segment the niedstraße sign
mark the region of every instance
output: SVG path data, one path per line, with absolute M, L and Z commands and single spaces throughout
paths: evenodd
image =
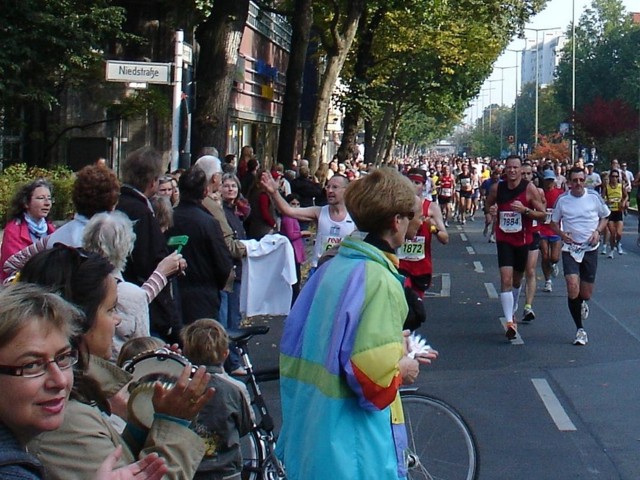
M 106 68 L 106 80 L 118 82 L 139 82 L 161 84 L 171 84 L 171 63 L 132 62 L 124 61 L 107 61 Z

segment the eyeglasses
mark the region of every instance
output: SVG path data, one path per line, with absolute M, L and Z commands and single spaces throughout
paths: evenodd
M 587 180 L 583 178 L 575 178 L 570 180 L 572 181 L 570 182 L 575 183 L 583 183 Z
M 79 357 L 78 350 L 73 349 L 55 356 L 52 360 L 47 361 L 42 359 L 38 360 L 19 366 L 10 366 L 0 365 L 0 374 L 14 376 L 19 376 L 27 378 L 32 378 L 41 376 L 45 374 L 50 364 L 55 363 L 60 370 L 65 370 L 71 367 L 77 363 Z
M 38 197 L 33 197 L 32 200 L 37 200 L 35 201 L 43 202 L 47 201 L 51 203 L 55 203 L 55 200 L 50 196 L 36 196 Z
M 619 178 L 619 175 L 611 175 L 610 178 Z

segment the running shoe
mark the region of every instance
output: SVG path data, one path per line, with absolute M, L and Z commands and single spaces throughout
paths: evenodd
M 553 291 L 552 282 L 551 280 L 546 280 L 543 288 L 543 292 L 551 292 Z
M 582 328 L 581 328 L 577 330 L 577 331 L 575 339 L 573 343 L 575 345 L 584 346 L 588 343 L 588 339 L 586 331 Z
M 515 322 L 511 321 L 506 323 L 506 328 L 505 335 L 508 340 L 512 340 L 516 338 L 517 334 L 517 330 Z
M 492 233 L 489 238 L 488 242 L 491 243 L 496 243 L 496 238 L 494 233 Z
M 445 221 L 444 223 L 445 227 L 447 227 L 448 229 L 449 225 L 448 221 Z
M 553 263 L 552 266 L 552 275 L 554 278 L 558 276 L 559 274 L 559 268 L 557 263 Z
M 617 248 L 618 253 L 619 255 L 623 255 L 626 253 L 623 250 L 621 243 L 618 243 Z
M 605 243 L 602 247 L 601 253 L 602 255 L 606 255 L 607 253 L 607 246 Z
M 614 251 L 616 250 L 612 249 L 609 253 L 607 257 L 610 259 L 613 259 L 614 257 Z
M 523 312 L 523 316 L 522 321 L 525 322 L 530 322 L 535 319 L 535 314 L 531 307 L 525 307 Z
M 587 302 L 583 300 L 581 306 L 581 319 L 582 321 L 586 320 L 589 316 L 589 306 Z

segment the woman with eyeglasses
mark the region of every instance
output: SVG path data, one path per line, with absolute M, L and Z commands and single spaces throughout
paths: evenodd
M 43 432 L 53 431 L 62 425 L 74 379 L 72 366 L 78 362 L 79 354 L 70 341 L 80 324 L 81 312 L 58 296 L 32 284 L 20 283 L 8 287 L 0 291 L 0 375 L 4 392 L 0 399 L 0 478 L 31 480 L 46 478 L 45 468 L 39 460 L 26 450 L 26 444 L 34 437 Z M 87 477 L 99 480 L 114 479 L 160 479 L 166 471 L 163 460 L 154 454 L 121 469 L 112 472 L 113 466 L 121 454 L 119 449 L 113 453 Z M 81 465 L 83 452 L 79 450 L 75 453 L 75 462 Z M 103 453 L 113 452 L 112 448 Z
M 131 376 L 108 361 L 112 352 L 112 339 L 120 319 L 116 313 L 117 288 L 113 265 L 105 258 L 97 254 L 61 245 L 33 256 L 21 271 L 20 281 L 34 283 L 50 288 L 63 298 L 77 305 L 84 315 L 79 323 L 79 334 L 72 340 L 80 355 L 74 372 L 75 379 L 67 407 L 68 412 L 58 430 L 44 432 L 30 439 L 27 445 L 30 452 L 37 456 L 47 470 L 48 478 L 66 480 L 91 478 L 110 451 L 122 446 L 122 457 L 116 465 L 121 466 L 132 462 L 150 452 L 156 452 L 166 461 L 168 469 L 167 478 L 191 479 L 204 453 L 204 443 L 188 426 L 213 393 L 206 387 L 209 379 L 204 368 L 200 368 L 189 382 L 191 366 L 185 367 L 174 388 L 165 389 L 158 383 L 154 385 L 153 404 L 155 415 L 151 429 L 128 424 L 121 436 L 108 420 L 111 410 L 110 399 L 130 381 Z
M 8 215 L 9 220 L 5 227 L 0 254 L 0 268 L 10 256 L 29 246 L 41 238 L 52 233 L 55 229 L 54 225 L 47 219 L 53 205 L 51 185 L 45 179 L 38 179 L 23 186 L 17 191 L 12 200 Z M 0 280 L 4 280 L 8 275 L 4 272 L 0 272 Z

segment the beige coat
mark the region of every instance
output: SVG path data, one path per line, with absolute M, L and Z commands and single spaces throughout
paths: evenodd
M 117 466 L 122 466 L 131 463 L 148 453 L 155 452 L 165 459 L 169 470 L 165 477 L 171 479 L 192 479 L 204 454 L 204 444 L 200 437 L 188 428 L 171 420 L 156 418 L 144 439 L 144 432 L 140 432 L 143 442 L 137 447 L 127 434 L 127 429 L 121 437 L 98 408 L 71 399 L 67 405 L 64 422 L 58 430 L 42 433 L 30 441 L 27 446 L 30 453 L 34 454 L 45 466 L 48 479 L 71 480 L 82 480 L 94 478 L 97 470 L 107 456 L 119 445 L 123 445 L 123 454 Z M 124 386 L 130 379 L 129 375 L 114 365 L 96 357 L 91 357 L 90 375 L 99 380 L 106 392 L 114 393 Z
M 234 232 L 227 220 L 224 212 L 223 207 L 219 201 L 213 200 L 210 196 L 206 196 L 201 205 L 206 208 L 214 217 L 219 223 L 223 233 L 225 243 L 233 259 L 240 259 L 246 256 L 246 248 L 244 244 L 235 238 Z M 229 292 L 233 290 L 233 283 L 235 279 L 235 274 L 232 272 L 227 281 L 224 290 Z

